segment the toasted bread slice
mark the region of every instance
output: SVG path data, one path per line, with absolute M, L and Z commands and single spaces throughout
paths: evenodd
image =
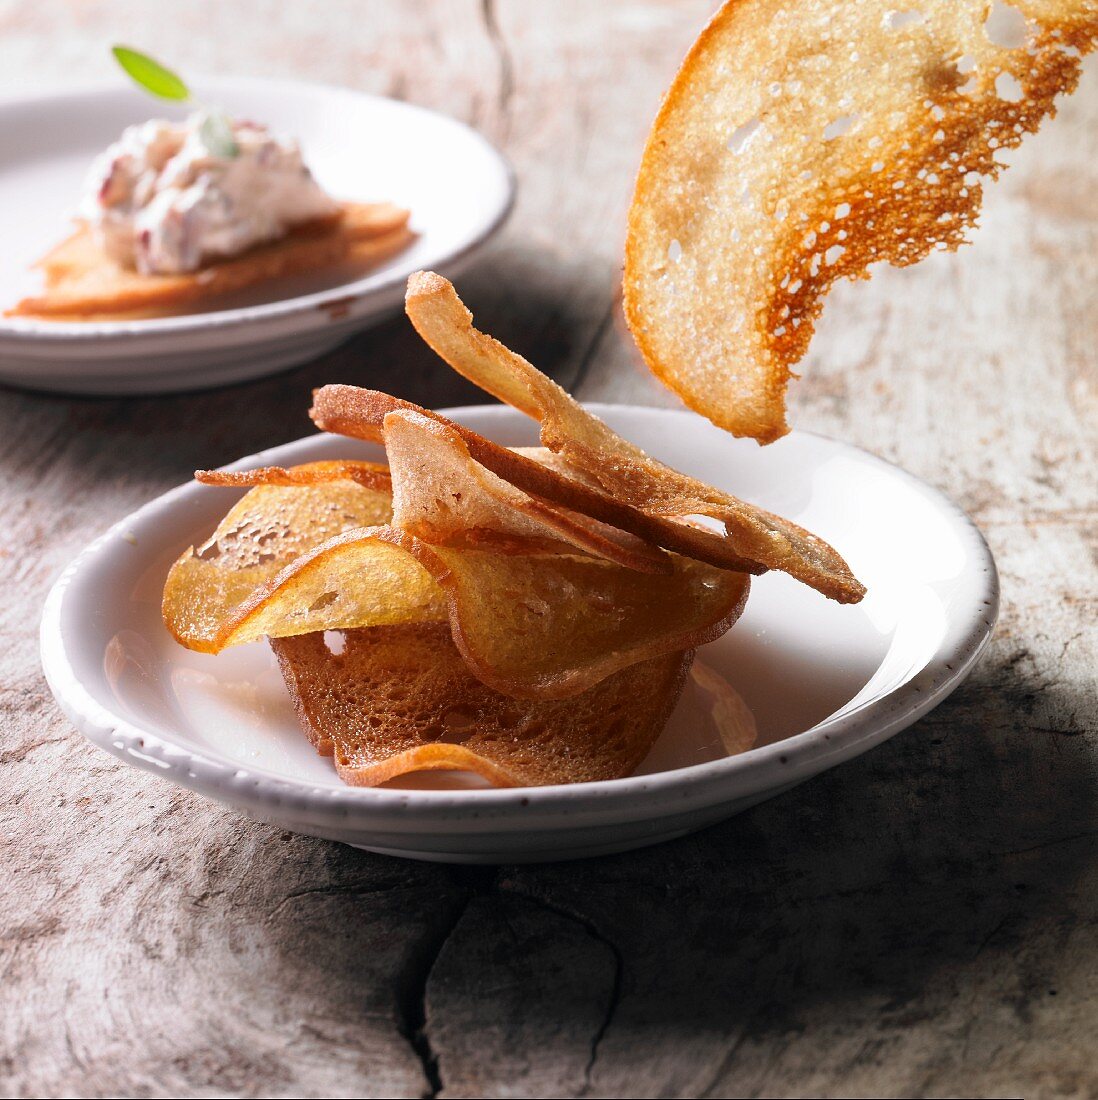
M 278 279 L 345 268 L 367 268 L 399 252 L 415 237 L 408 227 L 409 211 L 387 204 L 348 204 L 336 217 L 299 225 L 282 239 L 258 246 L 238 256 L 212 263 L 193 273 L 147 276 L 120 266 L 104 255 L 86 224 L 44 256 L 37 266 L 45 273 L 46 289 L 42 295 L 23 299 L 5 315 L 58 320 L 99 320 L 151 318 L 211 307 L 223 296 Z
M 623 669 L 582 694 L 563 701 L 519 701 L 492 690 L 473 676 L 453 643 L 445 623 L 419 623 L 344 631 L 342 653 L 331 651 L 322 632 L 271 640 L 305 734 L 322 755 L 332 755 L 339 777 L 352 786 L 373 786 L 409 772 L 428 770 L 467 770 L 498 786 L 540 785 L 620 778 L 631 773 L 643 759 L 662 730 L 680 694 L 694 652 L 674 651 Z

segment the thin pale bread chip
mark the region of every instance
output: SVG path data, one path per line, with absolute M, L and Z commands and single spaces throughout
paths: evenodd
M 252 487 L 262 485 L 291 486 L 308 486 L 340 481 L 351 481 L 365 488 L 392 493 L 392 480 L 388 467 L 382 464 L 349 460 L 324 460 L 289 468 L 275 466 L 261 467 L 246 471 L 200 470 L 195 472 L 195 479 L 204 485 L 232 487 Z
M 196 272 L 170 275 L 145 275 L 119 266 L 104 255 L 87 225 L 80 228 L 39 262 L 46 276 L 46 290 L 40 295 L 23 299 L 5 315 L 64 320 L 95 320 L 162 316 L 215 303 L 221 296 L 282 278 L 348 267 L 367 268 L 404 249 L 415 236 L 407 227 L 409 212 L 389 204 L 345 204 L 339 217 L 297 226 L 284 238 L 258 246 L 238 256 L 210 263 Z
M 381 392 L 345 385 L 327 385 L 315 391 L 310 416 L 319 429 L 377 443 L 384 443 L 384 418 L 391 412 L 401 410 L 416 412 L 454 429 L 461 436 L 474 460 L 506 481 L 530 494 L 634 535 L 644 541 L 720 568 L 755 574 L 766 572 L 766 566 L 738 554 L 724 535 L 679 520 L 650 515 L 612 497 L 576 477 L 568 477 L 558 469 L 520 452 L 508 449 L 439 414 Z
M 786 433 L 785 394 L 792 367 L 805 353 L 826 292 L 837 278 L 865 278 L 872 263 L 913 264 L 935 248 L 955 249 L 974 225 L 982 197 L 981 177 L 999 174 L 998 150 L 1012 147 L 1055 111 L 1054 97 L 1077 86 L 1081 55 L 1093 49 L 1098 31 L 1098 6 L 1091 0 L 1022 0 L 996 5 L 1018 24 L 1028 19 L 1024 42 L 1012 47 L 988 21 L 988 0 L 916 0 L 899 7 L 894 0 L 731 0 L 719 11 L 692 47 L 665 98 L 645 148 L 629 218 L 624 280 L 624 310 L 635 340 L 651 370 L 690 406 L 730 432 L 768 442 Z
M 429 543 L 508 551 L 534 544 L 546 552 L 584 552 L 641 572 L 668 573 L 673 569 L 667 554 L 631 535 L 535 499 L 474 461 L 460 433 L 447 425 L 415 412 L 403 410 L 390 413 L 384 419 L 385 444 L 393 479 L 393 525 Z
M 433 272 L 418 272 L 409 277 L 405 310 L 422 338 L 455 370 L 486 391 L 539 421 L 542 445 L 561 456 L 589 484 L 594 483 L 603 493 L 650 515 L 670 517 L 704 515 L 724 523 L 735 554 L 786 573 L 841 602 L 857 602 L 866 592 L 840 555 L 829 544 L 795 524 L 662 464 L 623 438 L 522 357 L 473 327 L 473 319 L 449 282 Z
M 321 633 L 271 640 L 304 731 L 321 754 L 333 756 L 338 775 L 349 785 L 375 785 L 409 772 L 435 769 L 472 771 L 497 786 L 535 785 L 611 779 L 630 774 L 652 747 L 678 698 L 692 653 L 671 652 L 615 673 L 594 688 L 565 701 L 518 702 L 488 688 L 469 673 L 443 624 L 413 624 L 344 632 L 342 653 L 332 653 Z
M 166 581 L 163 599 L 163 619 L 176 640 L 194 650 L 215 651 L 221 647 L 216 639 L 227 617 L 258 589 L 275 578 L 282 569 L 310 549 L 345 530 L 387 523 L 391 517 L 391 497 L 387 487 L 368 488 L 347 479 L 319 484 L 288 487 L 267 484 L 250 490 L 226 515 L 208 541 L 196 550 L 191 546 L 173 566 Z M 329 463 L 316 463 L 292 468 L 289 476 L 303 478 L 332 472 Z

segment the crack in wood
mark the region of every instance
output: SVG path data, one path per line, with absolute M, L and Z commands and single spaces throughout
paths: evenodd
M 481 0 L 481 16 L 488 39 L 496 56 L 499 69 L 499 81 L 497 95 L 497 105 L 501 118 L 500 127 L 503 137 L 509 133 L 511 120 L 511 103 L 514 90 L 514 66 L 509 47 L 499 25 L 496 11 L 495 0 Z
M 459 892 L 449 909 L 412 950 L 408 960 L 394 982 L 394 997 L 399 1020 L 399 1032 L 408 1043 L 419 1062 L 425 1079 L 426 1089 L 421 1095 L 422 1100 L 433 1100 L 441 1094 L 444 1086 L 439 1054 L 434 1048 L 430 1036 L 427 1008 L 427 991 L 432 973 L 442 953 L 458 927 L 474 897 L 491 891 L 497 873 L 495 867 L 455 866 L 450 873 Z
M 588 1059 L 584 1067 L 583 1084 L 576 1095 L 580 1098 L 590 1096 L 594 1069 L 598 1059 L 601 1045 L 613 1021 L 621 1001 L 624 970 L 624 957 L 622 951 L 597 925 L 590 917 L 571 908 L 549 901 L 538 894 L 529 892 L 509 884 L 506 891 L 558 917 L 576 923 L 596 942 L 609 951 L 613 964 L 613 975 L 602 1017 L 591 1038 Z

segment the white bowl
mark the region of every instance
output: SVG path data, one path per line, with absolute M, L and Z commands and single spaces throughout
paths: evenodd
M 509 164 L 486 140 L 462 123 L 422 108 L 345 89 L 285 80 L 212 79 L 195 82 L 195 96 L 298 140 L 320 183 L 338 197 L 364 201 L 387 200 L 410 208 L 417 240 L 406 250 L 356 280 L 333 285 L 321 278 L 299 279 L 281 288 L 294 296 L 263 302 L 262 291 L 234 300 L 238 307 L 163 319 L 121 322 L 58 322 L 0 317 L 0 382 L 40 389 L 91 394 L 141 394 L 174 392 L 223 385 L 265 375 L 316 357 L 400 307 L 408 274 L 423 267 L 455 275 L 503 223 L 513 203 L 515 184 Z M 0 311 L 36 290 L 41 280 L 30 266 L 68 233 L 89 163 L 130 124 L 152 117 L 181 117 L 185 109 L 159 102 L 125 84 L 120 73 L 118 86 L 0 103 L 0 237 L 4 242 L 4 263 L 0 268 Z
M 839 606 L 779 574 L 755 578 L 745 615 L 725 637 L 699 651 L 703 660 L 726 677 L 752 708 L 760 731 L 760 746 L 739 756 L 723 757 L 700 691 L 688 688 L 666 731 L 637 775 L 614 781 L 524 789 L 441 789 L 437 773 L 405 781 L 400 789 L 351 789 L 340 782 L 329 759 L 319 757 L 301 734 L 265 642 L 214 655 L 193 654 L 172 641 L 160 619 L 160 591 L 169 565 L 182 550 L 206 537 L 235 498 L 234 491 L 187 484 L 146 505 L 87 548 L 56 582 L 46 604 L 40 637 L 47 681 L 67 715 L 93 742 L 129 763 L 286 828 L 392 854 L 432 860 L 475 862 L 562 859 L 623 850 L 664 840 L 718 821 L 867 750 L 914 722 L 962 682 L 989 638 L 998 610 L 995 564 L 979 531 L 954 504 L 912 475 L 849 445 L 799 431 L 766 448 L 732 438 L 692 413 L 619 406 L 593 406 L 617 431 L 669 463 L 798 521 L 833 542 L 870 590 L 861 605 Z M 337 437 L 317 435 L 243 459 L 231 469 L 344 456 L 378 457 L 378 449 Z M 535 425 L 511 409 L 494 406 L 450 410 L 455 419 L 508 446 L 535 443 Z

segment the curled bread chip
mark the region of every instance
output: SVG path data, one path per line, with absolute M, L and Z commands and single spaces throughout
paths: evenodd
M 229 616 L 289 564 L 309 550 L 343 531 L 387 523 L 391 517 L 391 498 L 387 488 L 368 488 L 349 479 L 291 486 L 262 485 L 245 494 L 227 514 L 208 541 L 196 550 L 190 547 L 171 568 L 165 586 L 162 609 L 166 626 L 180 643 L 194 649 L 215 652 L 224 645 L 218 638 Z M 307 479 L 332 473 L 332 463 L 316 463 L 292 468 L 289 477 Z
M 200 470 L 195 472 L 195 479 L 203 484 L 228 487 L 251 487 L 263 485 L 288 486 L 309 486 L 348 480 L 368 489 L 391 494 L 392 480 L 388 467 L 381 464 L 362 461 L 340 460 L 324 460 L 288 468 L 276 466 L 261 467 L 246 471 Z
M 400 533 L 388 526 L 351 528 L 301 553 L 269 580 L 252 589 L 239 603 L 223 606 L 223 616 L 201 635 L 176 633 L 177 640 L 193 649 L 214 652 L 267 637 L 282 637 L 320 631 L 425 621 L 443 621 L 448 617 L 445 596 L 433 578 L 402 542 Z M 191 563 L 184 558 L 168 576 L 171 590 L 193 587 Z
M 653 516 L 617 500 L 577 476 L 568 476 L 556 465 L 504 447 L 439 414 L 380 392 L 344 385 L 327 385 L 315 391 L 310 415 L 319 429 L 379 443 L 384 442 L 384 421 L 387 414 L 401 410 L 413 411 L 450 427 L 462 437 L 472 458 L 500 478 L 534 496 L 637 536 L 644 541 L 724 569 L 755 574 L 766 572 L 766 566 L 737 554 L 725 535 L 663 516 Z
M 614 499 L 656 517 L 704 515 L 724 523 L 734 553 L 770 568 L 780 570 L 842 602 L 856 602 L 866 592 L 840 555 L 829 544 L 795 524 L 668 467 L 618 435 L 529 362 L 473 327 L 471 316 L 448 281 L 433 272 L 418 272 L 409 278 L 405 310 L 422 338 L 454 369 L 480 387 L 540 422 L 542 445 L 562 457 L 576 473 Z
M 546 551 L 570 552 L 581 551 L 642 572 L 672 572 L 669 556 L 636 537 L 536 499 L 484 468 L 470 456 L 467 445 L 455 428 L 413 411 L 402 410 L 389 413 L 384 420 L 385 443 L 393 481 L 393 525 L 429 543 L 508 551 L 516 548 L 525 551 L 533 544 Z
M 872 263 L 911 264 L 936 248 L 955 249 L 975 223 L 982 197 L 981 177 L 999 174 L 998 150 L 1015 146 L 1054 110 L 1054 96 L 1075 89 L 1082 56 L 1093 48 L 1098 34 L 1098 8 L 1092 0 L 1021 0 L 995 4 L 997 24 L 988 0 L 796 0 L 732 0 L 724 5 L 691 48 L 663 103 L 644 151 L 629 218 L 623 299 L 629 327 L 650 369 L 691 407 L 733 433 L 769 442 L 786 433 L 785 394 L 792 366 L 805 354 L 826 291 L 837 278 L 865 278 Z
M 470 674 L 443 624 L 410 624 L 344 632 L 342 652 L 330 651 L 321 633 L 271 640 L 303 728 L 320 753 L 333 756 L 338 775 L 349 785 L 375 785 L 409 772 L 435 769 L 472 771 L 496 786 L 536 785 L 610 779 L 630 774 L 645 756 L 662 729 L 678 697 L 693 654 L 672 651 L 613 674 L 596 687 L 565 701 L 517 701 L 495 692 Z
M 65 320 L 156 317 L 215 304 L 219 297 L 277 279 L 348 267 L 367 268 L 406 248 L 414 236 L 407 226 L 409 212 L 389 204 L 346 204 L 337 217 L 299 226 L 282 239 L 259 245 L 236 257 L 212 262 L 194 273 L 146 275 L 120 267 L 104 255 L 87 226 L 83 226 L 39 261 L 47 282 L 44 294 L 19 301 L 6 315 Z

